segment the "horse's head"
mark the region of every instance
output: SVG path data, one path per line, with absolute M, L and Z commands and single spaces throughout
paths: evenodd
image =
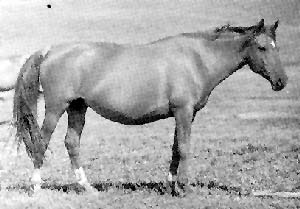
M 279 21 L 275 21 L 274 25 L 268 26 L 264 26 L 264 20 L 262 19 L 252 30 L 248 32 L 247 44 L 244 44 L 247 50 L 246 57 L 247 63 L 252 71 L 259 74 L 270 82 L 274 91 L 278 91 L 283 89 L 286 85 L 288 79 L 281 62 L 279 56 L 279 50 L 276 43 L 276 30 L 278 26 Z

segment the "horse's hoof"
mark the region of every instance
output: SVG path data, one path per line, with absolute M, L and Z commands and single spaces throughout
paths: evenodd
M 169 195 L 175 196 L 179 196 L 179 192 L 177 191 L 176 190 L 176 182 L 174 181 L 167 181 L 166 186 L 166 190 Z
M 39 192 L 41 189 L 41 185 L 39 184 L 35 184 L 33 187 L 33 191 L 35 192 Z
M 34 195 L 39 193 L 41 190 L 41 185 L 39 184 L 32 184 L 28 187 L 30 188 L 27 190 L 28 197 L 29 195 L 30 197 Z
M 166 189 L 167 193 L 173 196 L 174 197 L 184 197 L 189 194 L 192 193 L 193 193 L 193 191 L 192 187 L 188 184 L 184 184 L 177 182 L 177 185 L 175 181 L 167 181 Z
M 184 183 L 177 182 L 178 186 L 179 194 L 180 197 L 183 197 L 189 194 L 193 193 L 193 190 L 191 186 L 187 183 L 184 184 Z
M 98 190 L 89 184 L 85 185 L 83 185 L 86 192 L 89 194 L 97 195 L 99 193 Z

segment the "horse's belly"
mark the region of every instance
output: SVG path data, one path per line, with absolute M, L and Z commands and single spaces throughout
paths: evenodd
M 112 121 L 117 122 L 128 125 L 138 125 L 153 122 L 157 120 L 166 118 L 171 116 L 168 104 L 160 104 L 154 105 L 156 104 L 149 105 L 142 103 L 138 104 L 138 103 L 132 101 L 127 103 L 128 104 L 123 105 L 125 102 L 113 100 L 110 101 L 103 98 L 103 101 L 87 101 L 88 106 L 92 108 L 96 112 L 103 117 Z
M 140 125 L 156 121 L 158 120 L 167 118 L 171 116 L 169 110 L 162 111 L 160 110 L 156 110 L 152 112 L 146 112 L 143 114 L 138 115 L 121 111 L 116 110 L 111 108 L 101 107 L 95 107 L 97 108 L 92 107 L 92 109 L 96 111 L 97 113 L 103 117 L 112 121 L 127 125 Z
M 126 124 L 136 124 L 145 123 L 168 117 L 169 113 L 168 82 L 166 72 L 166 66 L 160 65 L 162 64 L 152 57 L 147 58 L 138 56 L 137 53 L 130 52 L 121 56 L 118 59 L 106 66 L 107 70 L 94 80 L 94 84 L 86 83 L 82 95 L 93 109 L 102 116 L 114 121 Z M 99 72 L 96 69 L 92 72 Z
M 160 119 L 170 117 L 169 105 L 169 101 L 167 97 L 165 92 L 160 91 L 157 85 L 153 84 L 153 85 L 143 83 L 131 82 L 130 85 L 121 81 L 118 83 L 110 83 L 110 85 L 103 85 L 98 88 L 96 86 L 94 90 L 89 92 L 87 97 L 85 98 L 89 106 L 99 114 L 104 117 L 110 120 L 124 124 L 142 124 L 152 122 Z

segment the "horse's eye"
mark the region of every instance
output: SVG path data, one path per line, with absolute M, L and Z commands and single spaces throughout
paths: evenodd
M 266 51 L 266 47 L 262 46 L 260 46 L 257 48 L 261 51 Z

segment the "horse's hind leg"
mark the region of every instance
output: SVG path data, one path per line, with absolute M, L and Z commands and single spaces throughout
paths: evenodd
M 59 119 L 64 112 L 67 105 L 66 103 L 65 105 L 54 106 L 57 108 L 52 108 L 48 105 L 46 106 L 45 113 L 45 118 L 42 125 L 41 132 L 42 142 L 41 149 L 39 149 L 39 153 L 36 155 L 36 159 L 34 159 L 34 172 L 32 176 L 31 181 L 34 185 L 34 190 L 39 189 L 42 181 L 40 173 L 40 168 L 42 167 L 45 153 L 48 147 L 50 140 L 52 134 L 56 126 Z
M 65 145 L 68 151 L 68 152 L 71 162 L 72 169 L 74 170 L 76 178 L 79 184 L 85 187 L 86 188 L 90 188 L 90 186 L 88 182 L 82 167 L 80 165 L 79 159 L 80 145 L 80 141 L 81 135 L 85 122 L 85 116 L 87 108 L 87 106 L 84 101 L 83 99 L 79 99 L 72 101 L 67 109 L 68 117 L 68 126 L 67 133 L 65 139 Z

